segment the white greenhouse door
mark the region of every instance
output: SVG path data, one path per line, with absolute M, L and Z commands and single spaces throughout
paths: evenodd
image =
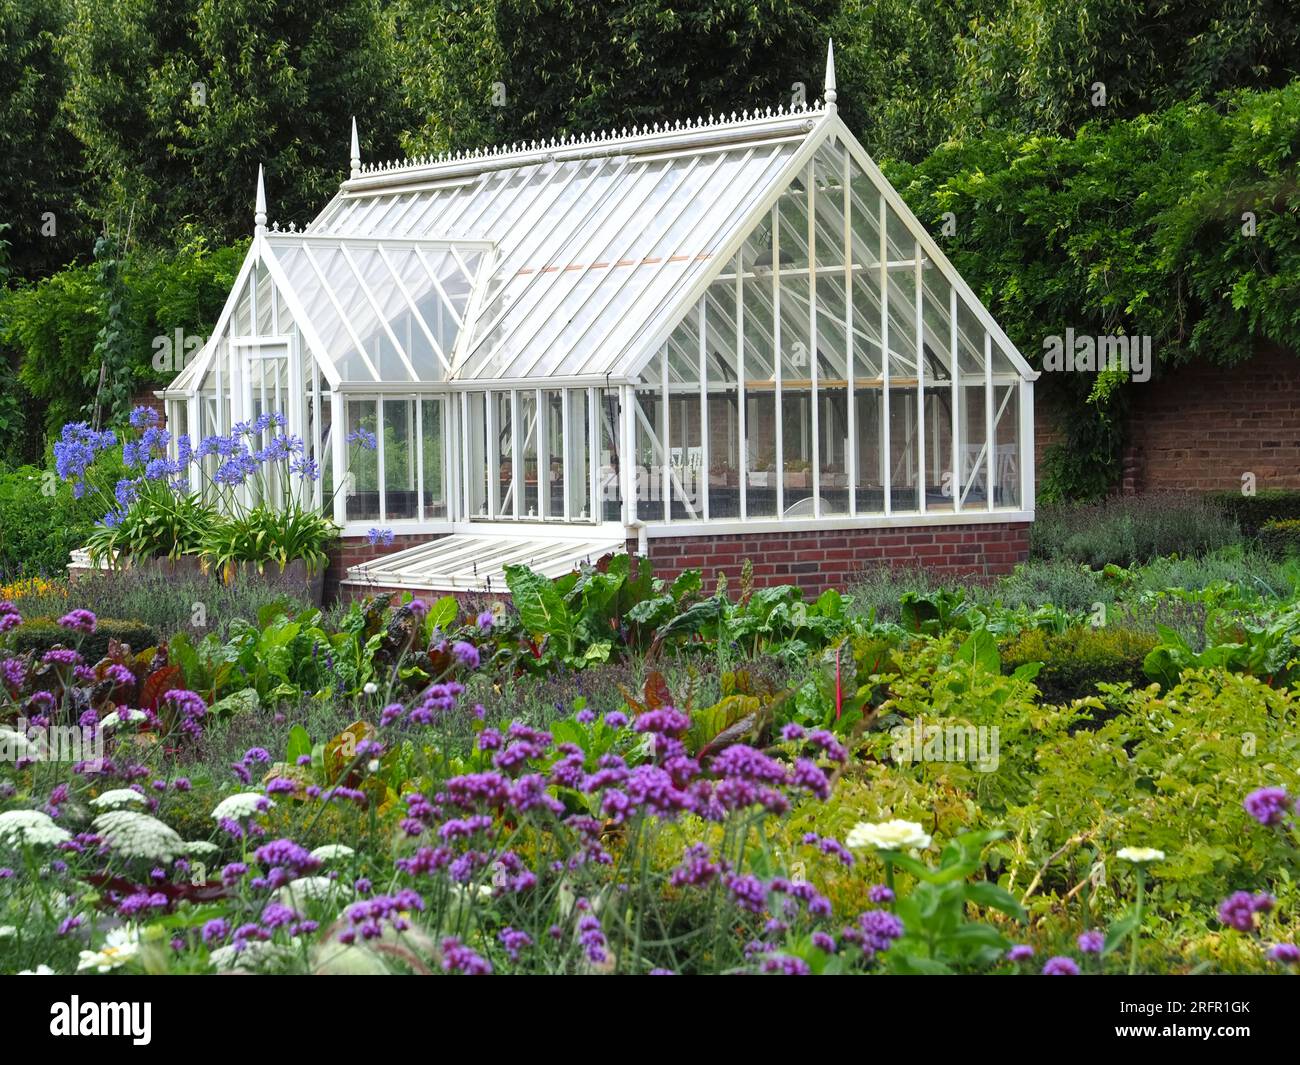
M 233 422 L 255 425 L 264 415 L 283 419 L 283 426 L 274 421 L 247 439 L 248 446 L 255 452 L 267 447 L 274 437 L 282 433 L 302 436 L 302 389 L 289 387 L 296 378 L 296 344 L 291 336 L 235 338 L 231 343 L 235 357 L 231 364 L 239 378 L 231 383 L 234 399 Z M 264 490 L 268 504 L 283 505 L 292 486 L 281 478 L 281 463 L 266 467 L 267 475 L 262 486 L 247 484 L 243 487 L 247 506 L 262 501 L 258 497 Z

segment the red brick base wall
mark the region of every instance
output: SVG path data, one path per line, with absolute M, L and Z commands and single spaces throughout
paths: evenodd
M 744 561 L 750 560 L 756 586 L 796 584 L 813 596 L 828 588 L 847 589 L 869 568 L 881 565 L 920 567 L 945 576 L 991 577 L 1007 573 L 1028 556 L 1029 524 L 1011 522 L 894 528 L 686 536 L 648 539 L 648 556 L 657 577 L 671 579 L 687 569 L 700 569 L 710 591 L 721 573 L 726 575 L 733 594 L 738 586 Z M 399 536 L 390 547 L 373 547 L 363 538 L 347 538 L 332 552 L 324 590 L 328 602 L 341 594 L 346 600 L 375 595 L 400 595 L 402 590 L 373 586 L 339 587 L 348 567 L 430 540 L 428 535 Z M 460 596 L 466 603 L 476 604 L 503 597 L 499 594 Z M 628 542 L 628 554 L 637 554 L 636 540 Z
M 796 584 L 813 596 L 829 588 L 848 589 L 867 569 L 881 565 L 921 567 L 946 576 L 991 577 L 1009 572 L 1028 557 L 1029 523 L 990 523 L 883 529 L 804 531 L 648 539 L 646 550 L 657 577 L 671 578 L 688 569 L 701 569 L 708 589 L 724 573 L 733 592 L 739 582 L 743 562 L 749 559 L 757 586 Z M 635 540 L 628 544 L 630 554 L 636 551 Z

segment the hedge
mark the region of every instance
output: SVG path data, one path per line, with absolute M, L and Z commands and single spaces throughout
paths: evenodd
M 1041 662 L 1042 666 L 1034 681 L 1046 702 L 1063 703 L 1094 694 L 1098 683 L 1128 682 L 1137 687 L 1145 687 L 1149 682 L 1143 670 L 1143 661 L 1159 640 L 1152 634 L 1118 626 L 1106 627 L 1077 626 L 1061 634 L 1052 634 L 1040 629 L 1025 630 L 1002 648 L 1003 665 L 1009 672 L 1029 662 Z
M 1261 528 L 1257 536 L 1260 546 L 1270 555 L 1277 558 L 1283 558 L 1292 555 L 1300 555 L 1300 519 L 1292 519 L 1267 521 Z
M 1252 495 L 1245 495 L 1237 491 L 1228 491 L 1209 493 L 1206 500 L 1237 522 L 1243 532 L 1253 536 L 1270 522 L 1277 521 L 1300 520 L 1300 490 L 1282 489 L 1263 489 Z
M 135 653 L 158 645 L 158 637 L 154 628 L 136 621 L 100 617 L 94 633 L 87 635 L 68 631 L 49 619 L 31 619 L 15 627 L 8 635 L 9 645 L 16 654 L 31 653 L 38 656 L 56 646 L 72 647 L 78 649 L 88 664 L 94 664 L 106 655 L 110 639 L 129 644 Z

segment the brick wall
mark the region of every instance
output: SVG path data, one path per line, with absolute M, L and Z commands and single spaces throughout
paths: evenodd
M 1275 347 L 1264 347 L 1249 361 L 1229 369 L 1195 364 L 1134 387 L 1129 429 L 1130 451 L 1126 462 L 1139 471 L 1135 487 L 1139 490 L 1201 491 L 1240 488 L 1242 473 L 1254 472 L 1258 488 L 1300 488 L 1300 356 Z
M 846 589 L 868 568 L 879 565 L 918 566 L 942 575 L 988 577 L 1006 573 L 1028 556 L 1029 523 L 990 523 L 883 529 L 834 530 L 659 538 L 648 539 L 647 548 L 656 576 L 670 578 L 687 569 L 701 569 L 708 588 L 724 573 L 734 592 L 745 560 L 752 561 L 755 583 L 760 586 L 794 583 L 813 596 L 828 588 Z M 627 545 L 631 554 L 637 549 L 634 540 Z
M 1064 439 L 1059 426 L 1059 416 L 1049 398 L 1044 394 L 1046 390 L 1040 386 L 1035 391 L 1034 430 L 1034 453 L 1037 476 L 1041 481 L 1044 455 L 1048 448 Z
M 1275 346 L 1263 345 L 1252 359 L 1233 368 L 1222 368 L 1200 363 L 1169 371 L 1145 383 L 1132 385 L 1127 445 L 1122 460 L 1120 491 L 1125 494 L 1158 491 L 1196 492 L 1240 488 L 1243 473 L 1254 473 L 1257 488 L 1300 488 L 1300 356 Z M 1040 473 L 1044 449 L 1059 438 L 1056 417 L 1039 388 L 1035 419 L 1036 455 Z
M 710 590 L 719 575 L 725 573 L 733 592 L 737 589 L 744 560 L 751 560 L 757 586 L 796 584 L 813 596 L 830 587 L 845 590 L 867 569 L 877 565 L 918 566 L 942 575 L 988 577 L 1006 573 L 1028 556 L 1028 523 L 991 523 L 879 529 L 835 530 L 649 538 L 648 554 L 657 576 L 670 579 L 686 569 L 700 569 Z M 373 586 L 339 587 L 347 567 L 430 540 L 426 535 L 398 537 L 390 547 L 373 547 L 363 538 L 348 538 L 332 551 L 324 589 L 327 602 L 341 595 L 345 600 L 380 594 L 399 595 L 402 590 Z M 499 598 L 500 594 L 458 597 L 471 605 Z M 636 540 L 628 542 L 628 553 L 636 554 Z
M 131 409 L 138 407 L 147 407 L 156 411 L 159 417 L 159 423 L 165 425 L 166 417 L 166 405 L 163 399 L 155 395 L 152 389 L 136 392 L 131 401 Z

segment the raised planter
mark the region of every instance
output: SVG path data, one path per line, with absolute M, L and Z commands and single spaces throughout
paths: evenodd
M 264 563 L 260 569 L 256 563 L 247 562 L 239 563 L 232 575 L 232 582 L 260 579 L 272 585 L 281 586 L 287 591 L 296 592 L 316 606 L 322 605 L 325 579 L 325 567 L 319 567 L 314 574 L 308 574 L 306 561 L 298 559 L 290 562 L 283 570 L 274 562 Z
M 259 571 L 257 564 L 246 562 L 237 564 L 231 580 L 260 579 L 301 595 L 316 606 L 322 605 L 325 579 L 324 567 L 319 567 L 314 574 L 308 574 L 306 562 L 300 559 L 290 562 L 282 572 L 276 563 L 265 563 Z M 116 569 L 106 566 L 94 566 L 83 548 L 72 552 L 67 571 L 71 582 L 93 573 L 130 572 L 139 573 L 159 573 L 167 577 L 195 575 L 208 571 L 198 556 L 183 556 L 179 559 L 159 558 L 127 561 Z

